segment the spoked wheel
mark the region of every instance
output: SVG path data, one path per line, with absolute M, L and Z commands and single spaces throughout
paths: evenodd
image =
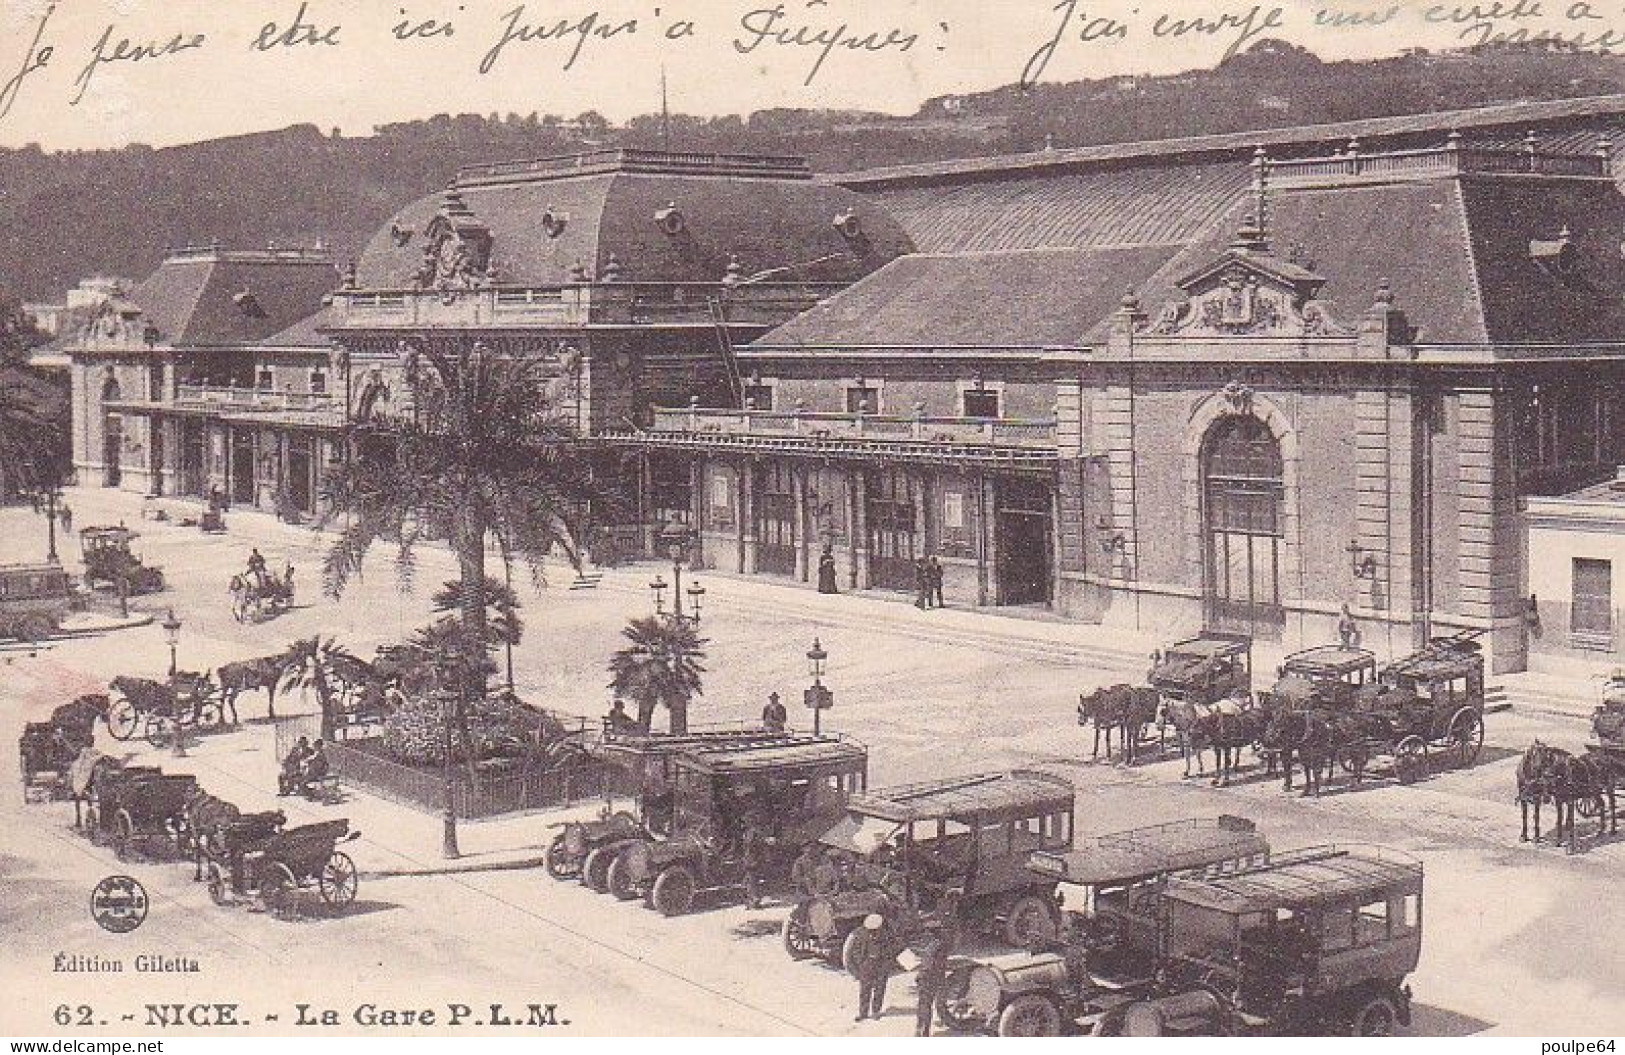
M 272 862 L 264 867 L 260 878 L 259 891 L 260 900 L 267 911 L 284 918 L 292 915 L 297 895 L 297 882 L 288 866 L 281 862 Z
M 1062 1024 L 1060 1011 L 1054 1002 L 1045 996 L 1035 993 L 1028 993 L 1014 998 L 1001 1014 L 998 1023 L 998 1035 L 1006 1037 L 1027 1037 L 1056 1036 L 1060 1034 Z
M 140 723 L 139 714 L 128 699 L 120 699 L 113 702 L 105 716 L 110 735 L 116 740 L 125 741 L 131 738 Z
M 561 832 L 552 841 L 547 848 L 544 859 L 547 873 L 555 879 L 561 880 L 578 877 L 582 871 L 579 859 L 569 853 L 566 846 L 566 834 Z
M 120 809 L 114 818 L 114 845 L 115 853 L 120 861 L 130 861 L 134 854 L 135 834 L 133 819 L 127 810 Z
M 1575 810 L 1580 817 L 1591 819 L 1602 815 L 1606 807 L 1602 795 L 1589 795 L 1575 799 Z
M 230 904 L 232 900 L 230 888 L 223 870 L 217 862 L 211 861 L 207 865 L 206 878 L 208 891 L 212 901 L 217 905 L 225 906 Z
M 956 1008 L 962 1007 L 969 981 L 970 971 L 950 971 L 936 1002 L 936 1014 L 944 1025 L 956 1032 L 971 1032 L 979 1024 L 974 1016 L 963 1016 L 957 1013 Z
M 358 885 L 358 873 L 350 857 L 345 853 L 335 851 L 328 859 L 318 876 L 318 888 L 323 901 L 333 908 L 343 908 L 354 901 Z
M 1049 903 L 1044 899 L 1031 894 L 1021 898 L 1013 904 L 1006 915 L 1004 927 L 1004 936 L 1008 943 L 1021 948 L 1032 948 L 1056 937 L 1057 925 Z
M 599 893 L 608 893 L 608 869 L 613 859 L 619 852 L 607 847 L 600 847 L 591 851 L 587 856 L 581 870 L 581 881 L 590 888 Z
M 1459 768 L 1467 768 L 1475 763 L 1482 748 L 1484 737 L 1483 720 L 1477 712 L 1469 708 L 1463 708 L 1453 716 L 1449 728 L 1453 764 Z
M 804 960 L 812 957 L 817 952 L 815 940 L 808 928 L 807 907 L 803 904 L 794 907 L 783 923 L 781 930 L 781 941 L 786 952 L 792 960 Z
M 196 725 L 200 727 L 217 728 L 223 724 L 224 718 L 224 711 L 220 703 L 214 700 L 209 700 L 204 702 L 198 707 Z
M 1421 778 L 1427 767 L 1427 755 L 1426 744 L 1420 736 L 1413 735 L 1403 738 L 1394 749 L 1394 770 L 1397 777 L 1402 783 L 1410 784 Z
M 669 917 L 686 914 L 692 908 L 696 886 L 695 877 L 683 866 L 675 866 L 662 871 L 653 885 L 651 899 L 654 908 Z

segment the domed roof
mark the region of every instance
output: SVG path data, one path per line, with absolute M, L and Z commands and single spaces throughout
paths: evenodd
M 804 161 L 795 159 L 617 150 L 577 156 L 475 167 L 461 171 L 451 188 L 408 205 L 370 240 L 357 264 L 356 285 L 372 289 L 409 289 L 419 285 L 428 254 L 432 274 L 436 232 L 450 228 L 487 246 L 496 285 L 545 286 L 613 278 L 633 282 L 718 282 L 731 272 L 742 279 L 783 268 L 782 281 L 850 283 L 913 249 L 905 232 L 880 206 L 845 188 L 813 181 Z

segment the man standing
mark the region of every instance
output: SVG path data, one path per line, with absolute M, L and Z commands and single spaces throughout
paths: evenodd
M 936 924 L 927 932 L 916 977 L 917 995 L 916 1036 L 925 1037 L 931 1035 L 936 1009 L 946 978 L 948 960 L 953 955 L 959 939 L 959 892 L 951 889 L 944 896 L 938 908 Z
M 769 695 L 768 702 L 762 711 L 762 723 L 765 730 L 769 732 L 778 733 L 783 732 L 787 725 L 787 710 L 781 701 L 778 693 L 774 692 Z
M 929 568 L 927 560 L 922 556 L 914 564 L 916 595 L 915 604 L 917 608 L 924 609 L 928 608 L 930 603 Z
M 944 575 L 943 568 L 935 554 L 929 557 L 928 568 L 928 585 L 930 592 L 930 600 L 935 607 L 940 608 L 945 607 L 943 592 L 943 585 Z
M 869 914 L 864 920 L 853 941 L 849 968 L 857 977 L 859 985 L 859 1009 L 854 1021 L 880 1017 L 884 1005 L 887 982 L 896 962 L 896 950 L 892 947 L 893 935 L 880 914 Z

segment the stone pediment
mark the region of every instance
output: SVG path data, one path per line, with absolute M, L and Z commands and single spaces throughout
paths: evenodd
M 1353 332 L 1336 324 L 1317 296 L 1327 279 L 1304 267 L 1256 249 L 1233 247 L 1224 254 L 1176 282 L 1179 292 L 1141 330 L 1152 335 L 1206 337 L 1225 336 L 1290 337 L 1344 335 Z

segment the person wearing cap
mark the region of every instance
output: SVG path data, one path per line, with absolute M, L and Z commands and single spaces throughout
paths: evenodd
M 847 965 L 859 981 L 859 1009 L 854 1021 L 881 1017 L 889 977 L 895 968 L 897 951 L 893 945 L 894 936 L 881 914 L 872 913 L 866 917 L 854 937 L 850 951 L 850 961 Z
M 788 719 L 787 710 L 783 704 L 778 693 L 774 692 L 769 695 L 768 702 L 762 711 L 762 724 L 767 731 L 776 733 L 785 731 Z
M 962 895 L 956 887 L 945 893 L 922 940 L 921 957 L 916 976 L 917 1002 L 916 1036 L 930 1036 L 938 1000 L 946 981 L 948 959 L 954 954 L 961 937 L 960 903 Z

